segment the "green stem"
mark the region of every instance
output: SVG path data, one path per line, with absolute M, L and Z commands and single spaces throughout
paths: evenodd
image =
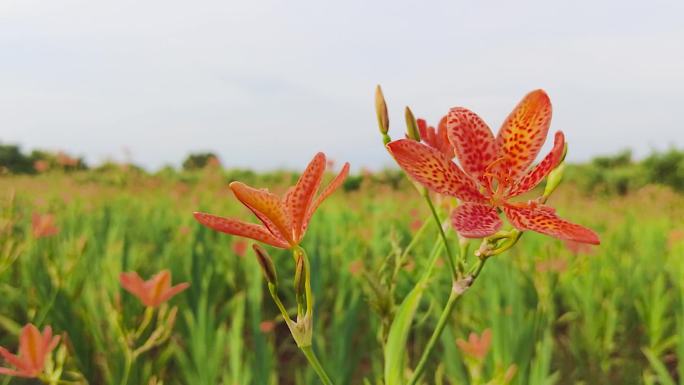
M 286 322 L 292 322 L 289 315 L 278 294 L 276 286 L 270 283 L 268 285 L 269 291 L 274 302 L 281 313 L 282 316 Z
M 333 385 L 333 383 L 319 361 L 312 348 L 312 346 L 308 346 L 304 347 L 300 347 L 301 351 L 302 351 L 324 385 Z
M 427 189 L 423 189 L 423 195 L 431 211 L 433 217 L 439 230 L 440 235 L 444 244 L 445 249 L 447 254 L 447 258 L 450 269 L 452 273 L 452 277 L 454 281 L 457 279 L 458 275 L 456 268 L 454 265 L 454 259 L 446 235 L 442 226 L 442 223 L 431 199 L 429 193 Z M 463 274 L 464 270 L 463 266 L 459 262 L 458 271 L 461 274 Z
M 144 317 L 139 327 L 135 332 L 133 336 L 133 340 L 136 341 L 142 334 L 149 325 L 153 317 L 155 308 L 149 306 L 147 308 L 146 306 L 144 313 Z
M 431 354 L 434 350 L 437 342 L 447 324 L 458 298 L 460 297 L 460 293 L 452 289 L 450 296 L 441 314 L 436 327 L 431 336 L 409 381 L 407 385 L 415 385 L 422 375 L 425 369 L 425 366 Z
M 475 269 L 471 276 L 473 277 L 473 279 L 477 278 L 481 272 L 483 268 L 485 263 L 488 258 L 484 258 L 479 260 L 478 264 Z
M 127 348 L 127 350 L 125 353 L 125 360 L 124 373 L 121 380 L 120 385 L 127 385 L 130 372 L 132 364 L 132 357 L 130 352 Z

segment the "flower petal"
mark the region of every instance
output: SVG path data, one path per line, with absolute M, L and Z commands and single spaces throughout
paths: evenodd
M 171 284 L 171 272 L 167 269 L 165 269 L 160 272 L 154 275 L 152 278 L 145 282 L 145 288 L 149 298 L 149 302 L 144 305 L 151 306 L 156 306 L 163 302 L 161 299 L 164 294 L 170 288 Z
M 521 203 L 517 204 L 505 204 L 504 211 L 511 224 L 519 230 L 530 230 L 561 239 L 578 242 L 598 245 L 600 242 L 598 235 L 593 231 L 589 229 L 562 219 L 557 216 L 554 209 L 548 206 L 535 203 Z
M 459 167 L 443 154 L 437 150 L 415 141 L 407 139 L 401 139 L 389 143 L 387 147 L 401 168 L 415 180 L 429 189 L 440 194 L 454 196 L 464 201 L 482 202 L 486 199 L 478 190 L 473 180 L 464 173 Z
M 447 119 L 447 132 L 449 139 L 455 150 L 457 156 L 465 172 L 478 180 L 481 180 L 489 164 L 495 160 L 497 153 L 494 137 L 488 125 L 475 113 L 467 109 L 459 107 L 455 107 L 450 110 Z
M 234 219 L 221 217 L 205 213 L 195 212 L 194 216 L 198 222 L 214 230 L 228 234 L 250 238 L 280 248 L 289 248 L 288 242 L 281 238 L 272 234 L 264 226 L 248 223 Z
M 278 234 L 291 244 L 293 239 L 292 234 L 292 224 L 290 216 L 280 198 L 276 195 L 264 189 L 256 189 L 246 185 L 241 182 L 232 182 L 229 186 L 239 200 L 255 214 L 273 234 Z
M 143 279 L 139 276 L 137 272 L 124 272 L 119 275 L 120 284 L 127 291 L 135 296 L 143 302 L 146 302 L 147 293 L 144 287 L 145 283 Z
M 20 371 L 2 367 L 0 367 L 0 374 L 9 376 L 20 377 L 29 378 L 33 378 L 37 376 L 37 373 L 35 374 L 29 371 Z
M 19 356 L 25 361 L 30 364 L 32 369 L 41 370 L 44 362 L 41 346 L 42 336 L 39 330 L 32 324 L 28 324 L 22 328 L 22 332 L 20 336 L 20 345 Z
M 487 205 L 466 202 L 459 205 L 453 212 L 451 218 L 453 226 L 460 235 L 466 238 L 481 238 L 486 237 L 495 233 L 501 228 L 502 222 L 495 208 L 491 206 Z
M 422 142 L 439 151 L 445 155 L 448 159 L 453 159 L 454 155 L 454 150 L 447 136 L 446 123 L 446 116 L 441 119 L 437 130 L 433 127 L 428 125 L 424 119 L 417 119 L 417 123 L 420 137 Z
M 61 336 L 57 335 L 58 336 L 53 337 L 46 346 L 46 353 L 48 353 L 48 354 L 54 350 L 58 344 L 60 340 Z
M 517 182 L 513 186 L 511 190 L 508 194 L 508 198 L 522 194 L 531 190 L 539 184 L 552 170 L 558 166 L 562 159 L 565 145 L 563 132 L 559 131 L 555 133 L 554 142 L 554 146 L 544 159 Z
M 305 232 L 308 226 L 308 224 L 313 214 L 324 200 L 333 193 L 336 189 L 340 187 L 348 175 L 350 166 L 349 163 L 345 163 L 341 171 L 330 183 L 315 200 L 310 206 L 305 218 L 300 236 L 301 237 Z M 301 240 L 299 237 L 297 241 Z
M 178 284 L 170 288 L 161 295 L 159 299 L 159 304 L 160 304 L 167 301 L 171 298 L 183 291 L 187 289 L 190 285 L 189 283 L 185 282 Z
M 26 368 L 26 364 L 17 356 L 9 352 L 9 351 L 2 347 L 0 347 L 0 356 L 2 356 L 6 361 L 20 370 L 25 370 Z
M 496 142 L 499 153 L 497 157 L 502 157 L 503 161 L 499 165 L 498 171 L 512 180 L 517 179 L 531 164 L 537 156 L 546 139 L 551 120 L 552 110 L 550 99 L 543 90 L 535 90 L 525 96 L 504 122 L 496 138 Z
M 299 240 L 304 232 L 306 218 L 314 197 L 320 185 L 326 166 L 326 157 L 322 152 L 318 152 L 314 157 L 300 177 L 296 185 L 287 194 L 285 198 L 285 205 L 290 214 L 292 222 L 293 236 L 293 240 Z

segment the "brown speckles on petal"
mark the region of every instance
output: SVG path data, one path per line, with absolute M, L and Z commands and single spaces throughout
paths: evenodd
M 470 203 L 463 203 L 456 208 L 452 214 L 452 224 L 458 233 L 467 238 L 482 238 L 496 233 L 502 227 L 502 222 L 495 208 L 487 205 Z
M 498 166 L 503 170 L 509 170 L 509 174 L 514 180 L 527 169 L 537 156 L 546 139 L 552 116 L 552 109 L 549 97 L 543 90 L 536 90 L 526 95 L 504 122 L 496 138 L 496 143 L 499 153 L 505 160 Z
M 447 119 L 447 130 L 448 136 L 456 152 L 456 154 L 464 170 L 476 179 L 480 181 L 488 165 L 495 160 L 496 152 L 494 137 L 490 129 L 484 121 L 475 113 L 467 109 L 459 107 L 455 107 L 450 110 Z
M 305 230 L 307 215 L 313 201 L 314 196 L 318 190 L 326 167 L 326 158 L 324 154 L 319 152 L 314 157 L 300 177 L 296 185 L 288 193 L 285 198 L 285 205 L 292 219 L 292 238 L 297 241 L 301 238 Z
M 281 248 L 289 248 L 289 243 L 278 235 L 272 234 L 268 229 L 263 226 L 244 222 L 235 219 L 222 217 L 205 213 L 195 212 L 194 216 L 198 222 L 214 230 L 232 235 L 245 237 L 269 244 L 270 245 Z
M 486 200 L 478 190 L 474 181 L 468 176 L 454 163 L 438 150 L 412 140 L 403 139 L 388 143 L 388 149 L 402 169 L 418 182 L 434 192 L 447 195 L 454 196 L 464 201 L 482 202 Z
M 517 203 L 504 205 L 504 211 L 507 217 L 513 226 L 520 230 L 530 230 L 558 238 L 564 240 L 593 244 L 600 244 L 599 237 L 594 231 L 579 225 L 563 220 L 557 216 L 554 209 L 548 206 L 532 203 Z

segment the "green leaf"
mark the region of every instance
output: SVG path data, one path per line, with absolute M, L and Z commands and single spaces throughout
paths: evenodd
M 674 381 L 670 376 L 666 367 L 654 353 L 648 348 L 643 348 L 642 350 L 644 354 L 647 358 L 652 368 L 656 373 L 658 377 L 659 383 L 663 385 L 677 385 Z
M 418 306 L 427 286 L 425 280 L 420 280 L 406 297 L 397 310 L 396 316 L 391 324 L 387 342 L 385 349 L 385 384 L 399 385 L 403 384 L 404 361 L 406 344 L 413 319 Z

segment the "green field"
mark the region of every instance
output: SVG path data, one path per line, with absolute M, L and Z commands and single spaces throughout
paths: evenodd
M 319 381 L 296 346 L 270 297 L 251 247 L 242 254 L 238 238 L 214 232 L 195 223 L 191 212 L 199 210 L 253 220 L 226 186 L 234 178 L 281 193 L 298 177 L 286 172 L 259 175 L 210 169 L 171 176 L 151 176 L 133 171 L 51 173 L 35 176 L 5 176 L 0 178 L 0 346 L 16 347 L 19 330 L 24 324 L 49 325 L 66 340 L 65 380 L 102 384 L 121 384 L 127 357 L 121 329 L 133 330 L 143 317 L 144 307 L 118 284 L 121 271 L 138 271 L 145 279 L 163 268 L 172 270 L 174 282 L 188 281 L 192 287 L 169 301 L 179 309 L 170 339 L 138 356 L 131 364 L 128 384 L 315 384 Z M 562 216 L 595 229 L 601 235 L 602 246 L 572 251 L 562 241 L 526 232 L 515 248 L 491 259 L 474 285 L 457 304 L 427 366 L 425 384 L 531 384 L 684 384 L 684 197 L 664 187 L 649 185 L 625 195 L 588 195 L 573 183 L 566 183 L 550 200 Z M 366 175 L 345 186 L 328 199 L 314 216 L 302 246 L 309 252 L 316 309 L 313 346 L 335 384 L 382 384 L 384 336 L 398 306 L 425 270 L 437 233 L 423 200 L 409 183 Z M 440 259 L 419 305 L 403 354 L 413 368 L 438 318 L 451 286 L 449 272 Z M 465 359 L 455 340 L 491 328 L 492 344 L 481 365 Z M 285 306 L 295 306 L 292 284 L 294 264 L 286 251 L 267 247 L 277 264 Z M 33 214 L 54 214 L 55 235 L 37 238 L 32 229 Z M 6 377 L 0 383 L 32 383 Z M 450 230 L 448 239 L 457 246 L 457 236 Z M 472 242 L 467 261 L 475 262 Z M 418 232 L 413 248 L 404 252 Z

